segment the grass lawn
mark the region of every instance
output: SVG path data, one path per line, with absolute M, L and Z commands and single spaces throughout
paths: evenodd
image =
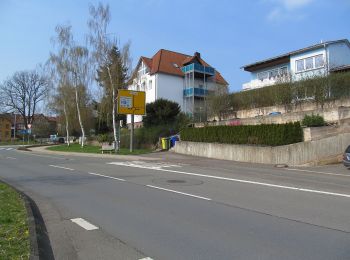
M 47 149 L 52 151 L 71 152 L 93 153 L 97 153 L 101 154 L 101 146 L 85 145 L 83 149 L 79 144 L 72 144 L 69 146 L 65 145 L 61 145 L 53 146 L 46 148 Z M 149 153 L 152 151 L 148 149 L 135 149 L 131 154 L 129 150 L 130 149 L 122 148 L 121 148 L 118 154 L 123 155 L 136 155 Z
M 29 259 L 30 252 L 29 231 L 27 221 L 27 214 L 23 199 L 20 196 L 17 192 L 5 184 L 0 182 L 0 259 Z

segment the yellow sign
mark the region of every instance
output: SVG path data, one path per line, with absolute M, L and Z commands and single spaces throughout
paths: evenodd
M 144 91 L 122 90 L 118 90 L 118 114 L 128 114 L 141 115 L 145 115 L 145 93 Z

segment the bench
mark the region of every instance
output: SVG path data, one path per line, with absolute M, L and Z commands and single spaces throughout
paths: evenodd
M 108 143 L 103 143 L 101 149 L 102 154 L 106 151 L 110 153 L 111 154 L 115 149 L 113 144 L 111 145 Z

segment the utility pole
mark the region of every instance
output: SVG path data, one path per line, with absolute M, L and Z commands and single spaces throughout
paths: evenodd
M 131 124 L 130 139 L 130 153 L 134 152 L 133 151 L 133 145 L 134 129 L 134 110 L 133 113 L 131 115 Z

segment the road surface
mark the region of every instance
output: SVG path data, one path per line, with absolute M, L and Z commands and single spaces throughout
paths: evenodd
M 0 178 L 8 182 L 29 195 L 37 202 L 45 220 L 56 259 L 203 259 L 350 259 L 350 172 L 341 165 L 307 168 L 277 168 L 267 165 L 246 164 L 165 153 L 154 153 L 134 160 L 130 157 L 100 158 L 17 151 L 8 147 L 0 147 Z

